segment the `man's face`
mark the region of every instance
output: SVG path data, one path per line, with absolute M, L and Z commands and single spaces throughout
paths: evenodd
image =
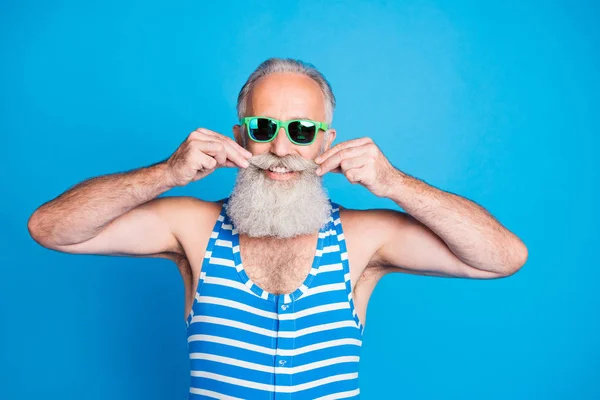
M 309 77 L 301 74 L 285 73 L 276 73 L 264 77 L 257 81 L 247 100 L 246 109 L 246 116 L 266 116 L 280 120 L 309 119 L 325 123 L 325 101 L 319 85 Z M 275 139 L 267 143 L 258 143 L 250 139 L 240 125 L 235 125 L 233 129 L 236 140 L 241 146 L 246 141 L 246 147 L 254 156 L 268 152 L 279 157 L 295 154 L 312 161 L 323 151 L 330 147 L 335 137 L 335 129 L 330 129 L 326 140 L 324 131 L 320 130 L 313 144 L 303 146 L 292 143 L 287 136 L 283 127 L 281 127 Z M 287 173 L 280 173 L 269 171 L 264 171 L 269 178 L 275 180 L 285 180 L 294 178 L 295 172 Z M 245 141 L 241 136 L 245 134 Z
M 326 139 L 323 131 L 318 132 L 315 141 L 309 145 L 297 145 L 291 142 L 282 127 L 272 142 L 260 143 L 252 141 L 246 134 L 239 125 L 234 125 L 234 134 L 238 143 L 242 145 L 246 142 L 246 148 L 253 154 L 248 168 L 239 169 L 235 185 L 228 204 L 227 212 L 240 234 L 256 237 L 269 236 L 283 238 L 316 233 L 326 222 L 330 215 L 331 205 L 322 184 L 322 178 L 315 173 L 316 165 L 314 158 L 330 146 L 336 133 L 332 129 Z M 248 99 L 246 116 L 265 116 L 281 120 L 309 119 L 325 123 L 325 105 L 323 96 L 317 83 L 302 74 L 272 74 L 257 81 Z M 275 172 L 275 170 L 286 170 L 290 172 Z

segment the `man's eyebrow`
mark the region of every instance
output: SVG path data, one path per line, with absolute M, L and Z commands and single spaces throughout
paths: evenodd
M 310 120 L 311 118 L 304 116 L 296 116 L 288 118 L 288 120 L 297 120 L 299 119 Z

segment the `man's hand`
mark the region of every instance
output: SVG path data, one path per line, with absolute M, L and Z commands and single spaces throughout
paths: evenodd
M 253 155 L 230 138 L 207 129 L 202 128 L 198 128 L 189 135 L 188 137 L 165 163 L 167 167 L 167 174 L 169 182 L 173 186 L 184 186 L 193 181 L 199 180 L 213 172 L 216 167 L 238 167 L 245 168 L 249 165 L 247 159 Z
M 343 173 L 348 180 L 352 183 L 360 183 L 368 189 L 374 194 L 380 197 L 387 197 L 390 192 L 392 183 L 395 175 L 398 171 L 394 168 L 371 138 L 365 137 L 340 143 L 320 155 L 314 161 L 321 165 L 316 171 L 318 175 L 323 175 L 328 172 Z

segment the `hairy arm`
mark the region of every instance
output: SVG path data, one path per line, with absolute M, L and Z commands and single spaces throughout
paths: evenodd
M 96 177 L 80 183 L 56 198 L 42 205 L 33 213 L 28 222 L 28 228 L 32 237 L 43 246 L 64 252 L 77 253 L 152 256 L 180 259 L 184 252 L 182 242 L 193 235 L 196 227 L 208 228 L 212 223 L 211 217 L 215 212 L 215 204 L 188 197 L 156 198 L 174 186 L 184 186 L 191 182 L 199 180 L 213 172 L 218 167 L 248 167 L 247 159 L 253 155 L 228 137 L 204 128 L 199 128 L 192 132 L 173 154 L 166 161 L 127 172 Z
M 362 248 L 368 243 L 376 248 L 369 263 L 395 267 L 416 273 L 477 278 L 495 278 L 509 275 L 517 271 L 527 261 L 527 246 L 482 207 L 467 199 L 438 189 L 395 168 L 384 155 L 371 138 L 364 137 L 340 143 L 329 149 L 314 160 L 321 165 L 316 172 L 321 175 L 329 171 L 343 173 L 351 183 L 360 183 L 377 196 L 391 199 L 404 209 L 406 213 L 389 210 L 372 210 L 360 214 Z M 371 230 L 377 228 L 370 234 L 364 233 Z
M 515 235 L 507 229 L 482 207 L 471 201 L 458 195 L 440 190 L 418 179 L 398 171 L 388 196 L 407 212 L 406 213 L 392 210 L 374 210 L 370 216 L 380 228 L 380 245 L 374 257 L 374 262 L 386 265 L 394 265 L 412 272 L 431 275 L 485 279 L 498 278 L 508 276 L 519 270 L 527 260 L 528 252 L 523 242 Z
M 128 255 L 157 255 L 165 253 L 181 253 L 181 248 L 174 234 L 168 218 L 168 210 L 173 202 L 184 200 L 172 198 L 155 198 L 172 187 L 167 180 L 164 163 L 127 172 L 100 176 L 81 182 L 56 198 L 40 206 L 31 216 L 28 222 L 28 228 L 31 235 L 36 241 L 45 247 L 65 252 L 78 253 Z

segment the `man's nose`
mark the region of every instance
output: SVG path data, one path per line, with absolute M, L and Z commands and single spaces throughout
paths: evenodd
M 282 157 L 291 154 L 294 145 L 288 138 L 286 133 L 285 128 L 281 127 L 276 137 L 271 143 L 271 152 L 277 156 Z

